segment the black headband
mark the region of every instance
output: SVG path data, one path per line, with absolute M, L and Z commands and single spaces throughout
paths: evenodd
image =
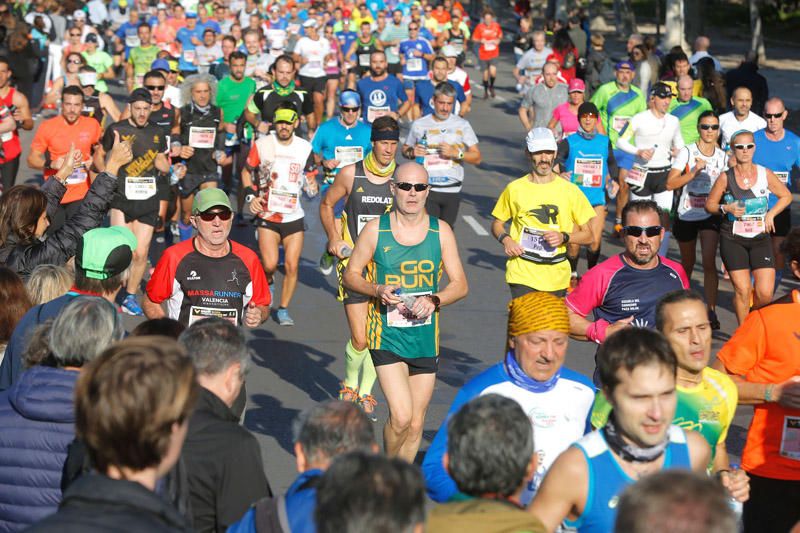
M 380 130 L 380 131 L 373 129 L 371 133 L 371 142 L 382 141 L 399 141 L 400 134 L 399 130 Z

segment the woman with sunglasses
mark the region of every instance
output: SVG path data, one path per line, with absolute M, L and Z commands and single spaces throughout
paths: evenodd
M 739 324 L 746 318 L 751 305 L 757 309 L 771 302 L 774 288 L 775 270 L 770 234 L 775 231 L 775 217 L 791 204 L 792 194 L 772 171 L 752 162 L 756 147 L 753 134 L 745 129 L 732 134 L 730 144 L 736 164 L 718 177 L 709 194 L 705 207 L 709 213 L 724 215 L 721 223 L 720 254 L 734 286 L 734 308 Z M 768 200 L 770 191 L 779 199 L 774 206 L 768 209 Z
M 700 139 L 682 148 L 674 160 L 667 178 L 667 190 L 680 190 L 676 216 L 673 225 L 673 234 L 678 242 L 682 265 L 687 275 L 691 275 L 696 261 L 696 244 L 699 235 L 702 254 L 703 284 L 709 319 L 712 329 L 717 330 L 721 326 L 715 311 L 719 280 L 716 263 L 717 250 L 719 239 L 721 216 L 706 211 L 706 201 L 713 185 L 719 176 L 725 171 L 727 164 L 727 154 L 717 146 L 720 129 L 718 116 L 711 110 L 700 113 L 697 125 Z
M 80 86 L 78 75 L 80 68 L 86 65 L 86 61 L 79 50 L 70 52 L 65 55 L 65 67 L 61 76 L 54 80 L 49 91 L 45 96 L 44 101 L 44 106 L 55 105 L 60 101 L 63 88 L 72 85 Z

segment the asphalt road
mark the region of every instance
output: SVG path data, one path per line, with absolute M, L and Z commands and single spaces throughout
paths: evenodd
M 500 62 L 496 100 L 483 100 L 479 71 L 468 68 L 474 87 L 473 111 L 468 117 L 479 138 L 484 163 L 467 169 L 459 220 L 455 229 L 460 252 L 470 286 L 469 296 L 457 304 L 444 308 L 441 314 L 441 364 L 436 387 L 427 417 L 422 450 L 427 448 L 460 386 L 476 374 L 503 357 L 509 293 L 504 281 L 505 259 L 500 246 L 490 235 L 491 211 L 498 196 L 507 183 L 527 173 L 530 169 L 523 153 L 525 132 L 516 116 L 519 98 L 514 92 L 510 56 L 505 54 Z M 292 447 L 292 422 L 301 410 L 317 402 L 336 397 L 344 370 L 344 347 L 349 335 L 342 307 L 335 299 L 335 275 L 324 277 L 317 268 L 317 262 L 326 242 L 317 217 L 319 198 L 305 202 L 308 226 L 297 291 L 290 309 L 296 323 L 295 327 L 280 327 L 273 319 L 249 333 L 249 342 L 255 354 L 247 381 L 248 403 L 244 424 L 258 437 L 268 476 L 274 489 L 282 492 L 296 476 Z M 731 305 L 732 290 L 729 282 L 721 281 L 719 315 L 723 330 L 715 335 L 714 352 L 736 327 Z M 572 340 L 565 365 L 588 376 L 593 373 L 595 345 Z M 729 435 L 730 448 L 734 457 L 740 453 L 751 409 L 742 406 Z M 387 415 L 386 404 L 376 383 L 379 422 L 375 424 L 376 438 L 382 439 L 382 427 Z M 255 247 L 254 231 L 249 228 L 234 228 L 233 239 Z M 603 258 L 620 251 L 619 243 L 606 235 L 603 246 Z M 36 174 L 26 168 L 20 170 L 19 183 L 41 181 Z M 698 289 L 702 273 L 696 269 L 692 276 L 693 283 Z M 23 142 L 25 158 L 31 134 L 25 133 Z M 673 242 L 669 257 L 678 260 L 677 246 Z M 126 324 L 132 328 L 140 319 L 126 316 Z M 124 98 L 120 87 L 111 89 L 119 98 Z M 276 278 L 276 295 L 283 279 L 280 274 Z M 582 259 L 581 272 L 587 267 Z M 784 282 L 784 290 L 793 282 Z

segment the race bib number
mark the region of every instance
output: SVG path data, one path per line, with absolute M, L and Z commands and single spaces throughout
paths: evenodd
M 359 214 L 357 220 L 357 235 L 360 234 L 363 229 L 368 222 L 372 220 L 380 217 L 380 215 L 373 215 Z
M 646 167 L 635 163 L 629 171 L 625 179 L 628 184 L 636 186 L 640 188 L 644 186 L 647 176 L 648 171 Z
M 601 158 L 579 158 L 575 160 L 573 175 L 574 182 L 585 187 L 601 187 L 603 178 L 602 173 L 603 167 Z
M 374 107 L 376 106 L 369 106 L 368 108 L 367 119 L 369 123 L 375 122 L 374 120 L 391 112 L 391 108 L 388 106 Z
M 686 197 L 686 202 L 685 207 L 688 209 L 696 209 L 703 210 L 705 207 L 707 196 L 705 195 L 696 195 L 689 193 Z
M 527 253 L 543 258 L 553 258 L 557 253 L 557 248 L 548 244 L 544 237 L 544 231 L 539 229 L 528 227 L 524 227 L 520 236 L 520 244 Z
M 779 180 L 779 181 L 785 185 L 789 184 L 788 183 L 789 177 L 789 172 L 774 172 L 774 173 Z
M 412 57 L 413 58 L 408 58 L 407 63 L 407 70 L 412 71 L 419 71 L 423 70 L 423 63 L 422 58 Z
M 783 430 L 781 440 L 780 455 L 784 457 L 796 460 L 800 460 L 800 417 L 790 416 L 784 416 Z
M 453 168 L 453 161 L 450 159 L 442 158 L 437 149 L 428 149 L 424 159 L 424 167 L 429 173 L 443 171 Z
M 127 35 L 125 39 L 125 41 L 126 47 L 130 48 L 134 48 L 139 47 L 141 43 L 139 36 L 135 34 L 133 35 Z
M 189 140 L 189 146 L 193 148 L 204 149 L 211 149 L 215 147 L 216 129 L 212 127 L 196 127 L 190 127 Z
M 493 51 L 497 49 L 497 44 L 493 42 L 488 42 L 484 44 L 484 50 L 488 52 L 489 52 Z
M 350 164 L 356 163 L 364 158 L 362 146 L 337 146 L 335 149 L 335 159 L 339 161 L 337 168 L 341 168 Z
M 82 184 L 86 182 L 88 178 L 88 173 L 85 165 L 81 165 L 83 166 L 76 167 L 71 174 L 67 177 L 66 184 L 71 185 Z
M 129 176 L 125 178 L 125 197 L 129 200 L 145 200 L 154 196 L 157 192 L 156 181 L 156 177 L 133 177 Z
M 290 214 L 296 212 L 299 202 L 299 192 L 293 192 L 276 188 L 270 188 L 267 208 L 269 212 L 284 214 Z
M 734 221 L 732 233 L 735 235 L 748 238 L 752 238 L 764 233 L 765 231 L 765 215 L 754 215 L 752 216 L 744 216 Z
M 238 311 L 235 309 L 229 309 L 195 306 L 191 306 L 189 314 L 189 319 L 188 323 L 190 326 L 195 322 L 208 318 L 213 317 L 221 318 L 230 322 L 233 324 L 238 326 Z
M 398 305 L 391 305 L 387 306 L 387 323 L 389 327 L 407 328 L 423 326 L 431 324 L 431 319 L 432 315 L 422 319 L 415 317 L 412 313 L 410 309 L 406 308 L 403 303 Z M 406 293 L 412 296 L 418 297 L 431 292 L 422 292 L 420 293 Z
M 623 116 L 614 116 L 612 123 L 612 127 L 616 132 L 621 134 L 623 130 L 629 122 L 631 117 Z
M 11 141 L 13 138 L 14 132 L 12 131 L 11 131 L 1 134 L 0 135 L 0 142 L 4 142 L 3 143 Z
M 308 69 L 318 70 L 323 68 L 323 66 L 322 61 L 308 61 L 310 62 L 306 65 L 310 68 Z
M 185 62 L 189 63 L 194 64 L 196 57 L 196 51 L 194 50 L 184 50 L 183 53 L 183 58 Z
M 370 54 L 359 54 L 358 57 L 358 62 L 359 66 L 364 67 L 369 67 L 370 63 Z

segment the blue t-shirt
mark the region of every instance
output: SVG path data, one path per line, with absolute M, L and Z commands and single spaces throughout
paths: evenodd
M 415 101 L 420 105 L 422 116 L 434 113 L 433 104 L 433 98 L 435 87 L 434 83 L 430 80 L 423 80 L 416 84 L 415 89 Z M 453 107 L 453 114 L 458 114 L 460 108 L 459 104 L 464 102 L 466 98 L 464 91 L 460 84 L 452 80 L 446 80 L 456 90 L 456 101 L 458 104 Z
M 382 0 L 370 0 L 367 2 L 367 6 L 371 13 L 373 17 L 377 17 L 378 12 L 386 9 L 386 3 Z
M 344 30 L 334 33 L 339 43 L 341 51 L 343 55 L 347 54 L 352 44 L 358 37 L 358 33 L 351 31 Z
M 179 59 L 179 70 L 185 71 L 196 72 L 197 68 L 195 64 L 186 60 L 190 58 L 195 58 L 196 54 L 195 53 L 196 47 L 192 40 L 192 36 L 202 41 L 202 32 L 198 24 L 193 31 L 186 27 L 179 29 L 175 38 L 181 43 L 183 51 Z
M 221 28 L 219 24 L 215 20 L 209 19 L 204 23 L 198 20 L 196 25 L 196 29 L 201 37 L 206 29 L 211 29 L 217 34 L 221 34 Z
M 782 141 L 772 141 L 767 138 L 766 131 L 762 129 L 754 133 L 754 139 L 756 146 L 753 162 L 763 166 L 774 172 L 787 187 L 791 187 L 791 178 L 792 168 L 800 170 L 800 137 L 786 129 Z M 770 192 L 769 197 L 769 209 L 777 203 L 777 197 Z
M 405 58 L 405 63 L 403 66 L 403 75 L 405 79 L 418 80 L 423 80 L 427 78 L 429 69 L 428 60 L 421 56 L 414 55 L 418 52 L 425 54 L 432 54 L 433 50 L 429 42 L 425 39 L 419 39 L 413 40 L 409 39 L 401 42 L 399 46 L 400 55 Z
M 130 50 L 136 46 L 129 46 L 127 38 L 136 38 L 138 41 L 138 29 L 139 23 L 133 24 L 128 21 L 119 26 L 115 34 L 124 44 L 124 55 L 126 62 L 128 58 Z
M 371 151 L 371 126 L 360 120 L 352 127 L 348 128 L 343 125 L 337 116 L 327 121 L 320 126 L 311 142 L 313 152 L 320 155 L 325 160 L 336 159 L 336 147 L 354 147 L 359 146 L 363 148 L 363 157 Z M 335 168 L 333 172 L 334 176 L 339 169 Z
M 369 76 L 361 79 L 357 84 L 357 90 L 361 96 L 362 104 L 362 111 L 364 120 L 371 123 L 370 118 L 376 117 L 382 114 L 386 114 L 385 111 L 398 112 L 399 104 L 407 101 L 407 97 L 402 83 L 394 76 L 390 74 L 383 81 L 375 81 Z

